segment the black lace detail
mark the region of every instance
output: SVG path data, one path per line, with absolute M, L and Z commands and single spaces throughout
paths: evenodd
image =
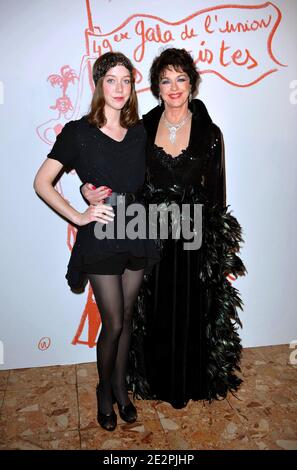
M 175 157 L 165 152 L 164 148 L 160 147 L 155 144 L 154 143 L 155 156 L 160 159 L 161 163 L 167 168 L 171 168 L 174 167 L 180 163 L 185 158 L 189 158 L 189 155 L 188 148 L 182 150 L 180 154 Z

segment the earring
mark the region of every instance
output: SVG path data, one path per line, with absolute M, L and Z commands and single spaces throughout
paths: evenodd
M 162 105 L 162 99 L 160 94 L 159 96 L 158 101 L 160 108 Z
M 192 94 L 191 91 L 188 98 L 190 103 L 192 100 Z

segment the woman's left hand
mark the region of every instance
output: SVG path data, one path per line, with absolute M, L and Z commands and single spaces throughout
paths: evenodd
M 105 186 L 101 186 L 97 188 L 91 184 L 90 183 L 86 183 L 81 187 L 81 191 L 85 199 L 92 205 L 97 205 L 101 203 L 104 203 L 105 199 L 112 194 L 112 190 L 109 188 Z

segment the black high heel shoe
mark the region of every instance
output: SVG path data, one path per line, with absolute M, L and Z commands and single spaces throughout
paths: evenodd
M 112 431 L 116 428 L 117 422 L 117 417 L 115 412 L 112 408 L 112 412 L 108 414 L 105 414 L 100 411 L 99 385 L 96 386 L 97 406 L 97 420 L 100 426 L 104 429 L 108 431 Z
M 128 405 L 124 406 L 119 403 L 116 398 L 114 394 L 114 392 L 112 392 L 112 397 L 113 403 L 117 403 L 118 410 L 121 418 L 124 421 L 128 423 L 134 423 L 137 419 L 137 411 L 135 407 L 131 401 Z

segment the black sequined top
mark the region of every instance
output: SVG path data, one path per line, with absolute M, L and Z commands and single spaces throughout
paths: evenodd
M 156 133 L 163 109 L 158 106 L 142 117 L 147 134 L 146 167 L 146 181 L 148 189 L 147 193 L 151 201 L 154 196 L 160 201 L 163 197 L 171 197 L 174 192 L 181 195 L 194 194 L 199 195 L 201 202 L 211 205 L 219 205 L 224 208 L 226 204 L 225 183 L 225 166 L 221 132 L 219 127 L 212 122 L 203 103 L 199 100 L 193 100 L 189 106 L 192 113 L 192 119 L 190 137 L 188 147 L 175 157 L 168 154 L 160 147 L 155 144 Z

